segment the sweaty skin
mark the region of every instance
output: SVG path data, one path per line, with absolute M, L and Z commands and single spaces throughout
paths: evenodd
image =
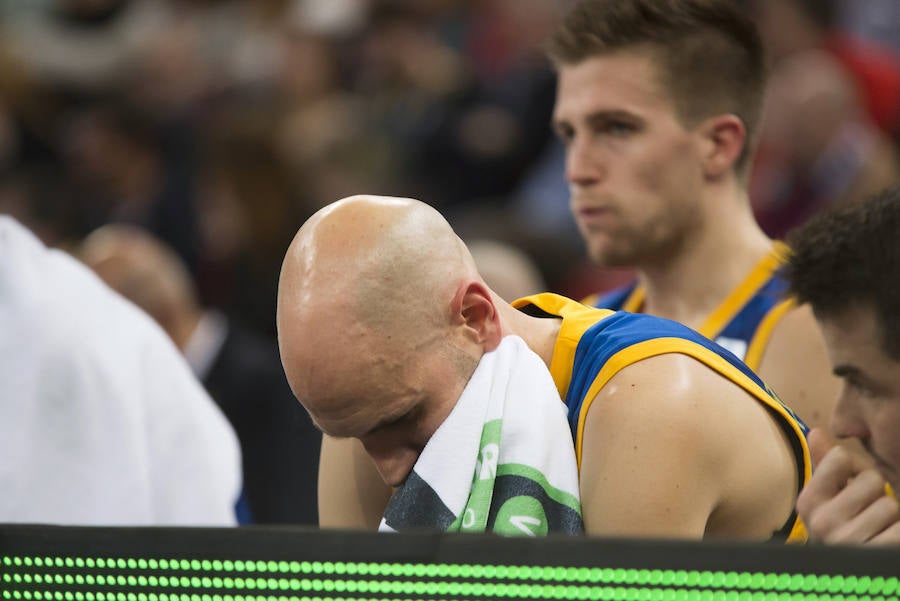
M 322 527 L 373 527 L 383 510 L 391 487 L 402 484 L 429 438 L 448 415 L 483 354 L 496 348 L 503 336 L 516 334 L 549 365 L 556 349 L 561 320 L 531 317 L 511 307 L 484 284 L 467 250 L 444 219 L 428 205 L 410 199 L 358 196 L 336 202 L 319 211 L 300 229 L 285 257 L 279 287 L 277 325 L 283 364 L 294 393 L 325 434 L 319 492 Z M 766 409 L 742 389 L 688 356 L 668 354 L 638 361 L 616 373 L 598 393 L 587 416 L 580 481 L 586 530 L 589 534 L 695 538 L 712 537 L 765 541 L 787 520 L 796 499 L 798 473 L 789 443 Z
M 576 63 L 558 65 L 558 86 L 553 126 L 566 148 L 566 178 L 569 184 L 571 209 L 592 261 L 606 267 L 634 267 L 645 296 L 640 312 L 676 320 L 698 330 L 723 304 L 771 250 L 774 243 L 762 232 L 752 213 L 746 186 L 746 175 L 737 164 L 749 141 L 745 126 L 737 115 L 722 113 L 688 124 L 681 118 L 662 80 L 658 56 L 645 48 L 623 49 L 609 54 L 595 55 Z M 836 399 L 840 383 L 831 375 L 824 344 L 809 307 L 792 308 L 773 327 L 756 372 L 810 426 L 824 425 Z

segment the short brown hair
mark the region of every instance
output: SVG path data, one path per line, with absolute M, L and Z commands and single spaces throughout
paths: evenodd
M 762 44 L 754 23 L 740 8 L 736 0 L 580 0 L 568 14 L 548 41 L 546 52 L 557 67 L 576 64 L 595 56 L 608 55 L 619 51 L 646 48 L 651 52 L 660 68 L 662 83 L 671 94 L 675 109 L 684 124 L 693 125 L 713 115 L 729 113 L 737 115 L 744 122 L 748 140 L 736 165 L 739 171 L 745 171 L 761 113 L 766 76 L 765 58 Z

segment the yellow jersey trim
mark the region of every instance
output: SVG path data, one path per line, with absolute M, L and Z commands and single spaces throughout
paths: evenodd
M 750 341 L 747 351 L 745 355 L 744 362 L 752 371 L 757 372 L 763 354 L 768 345 L 774 330 L 776 326 L 789 311 L 796 307 L 796 300 L 792 298 L 781 302 L 772 309 L 768 313 L 761 322 Z
M 645 298 L 645 291 L 642 285 L 638 284 L 631 293 L 622 305 L 622 309 L 621 310 L 634 313 L 640 313 L 644 304 Z
M 602 319 L 614 314 L 614 310 L 594 308 L 583 303 L 553 294 L 535 294 L 515 300 L 510 304 L 516 308 L 532 305 L 545 312 L 556 315 L 563 323 L 556 340 L 549 368 L 552 377 L 557 387 L 561 399 L 565 399 L 570 384 L 577 345 L 585 331 L 599 321 L 597 317 L 599 311 Z
M 784 243 L 776 241 L 773 247 L 766 256 L 762 258 L 744 280 L 719 306 L 698 329 L 698 332 L 711 339 L 715 339 L 734 317 L 759 290 L 762 286 L 768 282 L 775 270 L 784 263 L 788 254 L 788 248 Z
M 781 241 L 775 241 L 773 247 L 756 265 L 746 277 L 707 318 L 696 331 L 708 338 L 714 340 L 747 303 L 768 281 L 776 269 L 784 264 L 789 254 L 789 247 Z M 622 310 L 634 313 L 642 312 L 646 294 L 644 287 L 639 283 L 627 298 L 622 305 Z M 747 365 L 755 370 L 755 365 Z
M 788 410 L 756 382 L 719 355 L 697 343 L 677 337 L 666 337 L 646 340 L 625 348 L 609 358 L 595 377 L 582 402 L 577 428 L 575 445 L 577 465 L 580 472 L 582 461 L 584 430 L 588 411 L 600 390 L 621 369 L 642 359 L 668 353 L 677 353 L 693 357 L 735 383 L 768 408 L 778 414 L 790 427 L 801 448 L 803 459 L 803 471 L 801 480 L 798 484 L 798 492 L 811 478 L 811 456 L 802 429 Z M 585 331 L 598 322 L 597 310 L 603 314 L 601 319 L 613 315 L 615 311 L 590 307 L 576 301 L 552 294 L 538 294 L 515 300 L 511 304 L 516 308 L 532 305 L 544 312 L 560 317 L 563 324 L 558 335 L 551 360 L 550 371 L 555 382 L 561 399 L 565 399 L 569 388 L 578 343 Z M 807 532 L 799 516 L 795 516 L 787 542 L 792 543 L 804 542 L 807 538 Z
M 619 370 L 640 360 L 667 353 L 677 353 L 693 357 L 730 379 L 769 408 L 779 414 L 795 433 L 801 444 L 804 460 L 804 473 L 801 487 L 807 482 L 811 474 L 811 460 L 804 434 L 794 417 L 776 400 L 767 394 L 751 379 L 720 356 L 704 347 L 681 338 L 658 338 L 644 341 L 625 348 L 614 355 L 606 362 L 590 387 L 583 402 L 576 435 L 576 455 L 579 471 L 581 467 L 584 429 L 587 415 L 594 400 L 601 389 Z

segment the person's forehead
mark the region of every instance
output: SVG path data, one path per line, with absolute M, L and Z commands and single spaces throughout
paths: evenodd
M 877 320 L 874 308 L 866 305 L 853 305 L 845 308 L 817 315 L 818 320 L 823 332 L 827 332 L 830 336 L 861 341 L 866 341 L 874 337 L 877 333 Z
M 561 66 L 559 70 L 559 92 L 557 100 L 558 105 L 570 98 L 618 99 L 617 98 L 664 103 L 668 100 L 660 75 L 660 68 L 656 59 L 650 52 L 632 50 L 594 56 L 574 64 Z
M 883 348 L 879 324 L 875 310 L 871 306 L 855 305 L 823 315 L 816 315 L 833 364 L 855 364 L 863 366 L 872 360 L 890 360 Z
M 384 391 L 389 394 L 395 388 L 401 386 L 410 360 L 403 344 L 393 344 L 393 337 L 380 336 L 364 326 L 357 323 L 342 327 L 331 327 L 327 324 L 318 324 L 317 329 L 322 333 L 309 340 L 304 346 L 303 359 L 311 366 L 311 377 L 318 382 L 322 390 L 337 395 L 353 395 L 360 389 L 366 389 L 376 393 Z
M 417 398 L 418 391 L 408 377 L 407 365 L 401 360 L 384 356 L 360 360 L 358 356 L 338 364 L 324 365 L 314 376 L 308 391 L 308 397 L 304 403 L 319 428 L 326 432 L 342 436 L 354 436 L 364 433 L 386 416 L 397 412 L 404 406 Z

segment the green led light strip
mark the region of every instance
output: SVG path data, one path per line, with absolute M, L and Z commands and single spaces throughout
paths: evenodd
M 230 560 L 2 556 L 0 563 L 4 568 L 0 584 L 4 601 L 265 601 L 336 598 L 361 599 L 368 595 L 380 595 L 378 599 L 420 598 L 559 599 L 609 599 L 615 601 L 679 601 L 683 600 L 778 601 L 885 601 L 896 598 L 900 590 L 898 578 L 886 577 L 604 568 L 405 563 Z
M 848 594 L 897 594 L 898 583 L 896 578 L 868 578 L 816 576 L 785 576 L 740 574 L 737 578 L 729 578 L 730 574 L 712 573 L 693 582 L 689 579 L 659 577 L 659 572 L 649 571 L 648 577 L 627 582 L 604 579 L 582 580 L 576 581 L 587 584 L 626 585 L 642 586 L 760 590 L 764 592 L 806 592 Z M 299 577 L 293 578 L 260 578 L 246 577 L 137 575 L 5 573 L 1 581 L 8 584 L 73 586 L 176 588 L 284 590 L 310 590 L 305 583 L 342 581 L 355 583 L 359 586 L 375 586 L 376 580 L 350 579 L 342 580 Z M 462 577 L 486 581 L 490 579 L 468 575 Z M 556 581 L 572 584 L 571 580 L 561 578 Z M 525 576 L 514 580 L 538 580 Z
M 777 595 L 731 591 L 693 591 L 681 589 L 619 589 L 598 587 L 593 589 L 572 591 L 567 587 L 552 587 L 548 590 L 536 590 L 532 587 L 512 585 L 503 591 L 474 586 L 447 593 L 428 593 L 408 592 L 403 594 L 414 594 L 421 600 L 423 595 L 439 595 L 452 599 L 477 597 L 491 599 L 576 599 L 614 601 L 864 601 L 892 601 L 897 597 L 842 596 L 806 594 L 801 593 Z M 168 594 L 102 593 L 92 596 L 86 593 L 56 592 L 42 594 L 14 591 L 10 593 L 4 591 L 3 598 L 16 600 L 63 601 L 167 601 L 299 601 L 314 600 L 393 601 L 412 598 L 395 596 L 385 597 L 297 596 L 284 597 L 177 593 Z

